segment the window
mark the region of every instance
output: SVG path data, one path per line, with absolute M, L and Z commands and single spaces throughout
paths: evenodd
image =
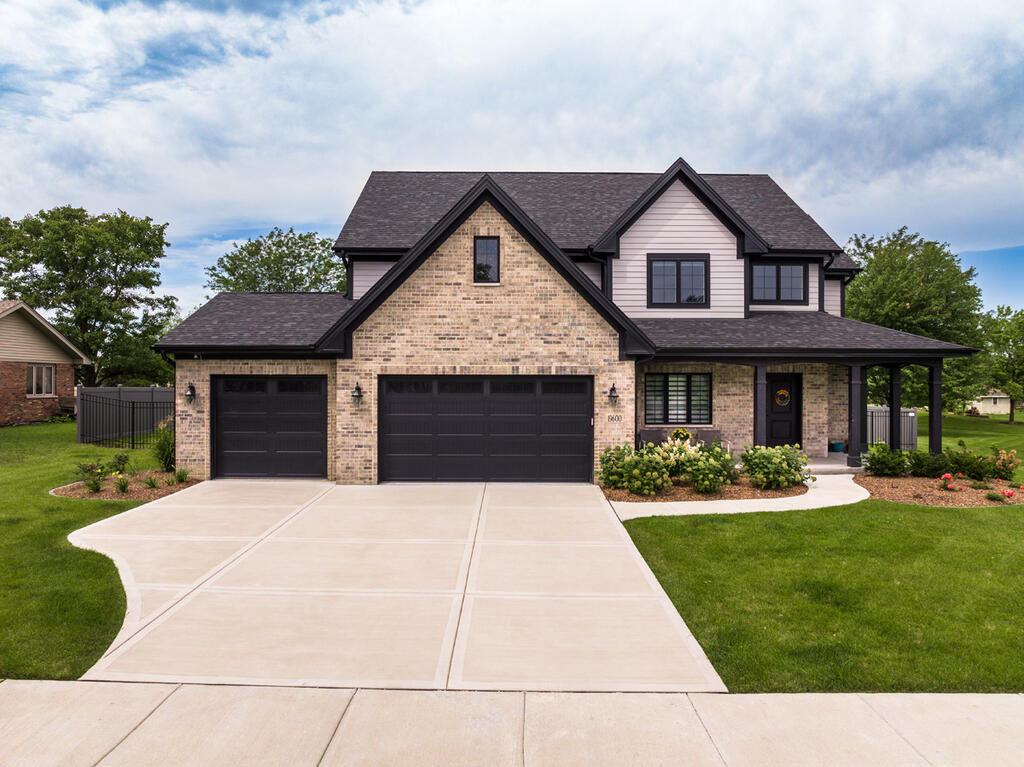
M 703 373 L 687 373 L 685 374 L 646 374 L 645 379 L 645 423 L 650 424 L 711 424 L 711 375 Z
M 759 303 L 774 303 L 807 304 L 807 285 L 808 275 L 807 264 L 776 263 L 770 264 L 756 264 L 752 264 L 752 290 L 751 301 Z
M 26 396 L 52 396 L 54 392 L 55 365 L 33 365 L 31 364 L 27 366 L 26 384 Z
M 709 278 L 709 256 L 705 254 L 648 254 L 648 307 L 692 307 L 697 308 L 709 306 L 710 283 Z
M 474 237 L 474 283 L 498 283 L 500 275 L 499 270 L 499 241 L 497 237 Z

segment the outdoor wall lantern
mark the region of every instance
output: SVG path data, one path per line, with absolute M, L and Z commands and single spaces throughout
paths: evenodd
M 611 402 L 616 402 L 619 396 L 617 392 L 615 384 L 613 383 L 608 393 L 608 397 Z
M 187 404 L 191 404 L 194 402 L 196 395 L 196 391 L 193 383 L 189 383 L 185 391 L 184 396 Z
M 353 401 L 358 404 L 361 400 L 363 395 L 362 390 L 359 384 L 357 383 L 354 388 L 352 392 Z

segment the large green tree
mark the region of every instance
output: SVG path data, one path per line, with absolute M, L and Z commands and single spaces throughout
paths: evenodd
M 1010 422 L 1014 422 L 1016 405 L 1024 401 L 1024 309 L 1014 310 L 1007 306 L 999 306 L 994 312 L 990 312 L 984 323 L 986 346 L 989 356 L 992 384 L 1003 391 L 1010 399 Z
M 207 281 L 205 287 L 217 291 L 246 292 L 345 292 L 346 274 L 341 259 L 333 252 L 331 241 L 312 232 L 298 234 L 290 227 L 287 232 L 275 227 L 268 235 L 236 244 L 212 266 L 206 268 Z
M 940 340 L 977 348 L 982 346 L 982 302 L 973 267 L 965 269 L 947 244 L 925 238 L 904 228 L 880 237 L 853 235 L 846 250 L 864 269 L 847 288 L 847 315 L 854 319 Z M 944 365 L 943 397 L 945 409 L 959 409 L 985 392 L 987 386 L 986 361 L 980 354 L 969 358 L 947 359 Z M 904 368 L 903 402 L 906 407 L 927 405 L 927 372 L 920 366 Z M 869 399 L 873 402 L 888 402 L 888 373 L 873 367 L 869 374 Z
M 158 265 L 168 243 L 163 239 L 167 225 L 154 223 L 151 218 L 139 218 L 120 210 L 112 214 L 92 215 L 82 208 L 61 206 L 16 220 L 0 217 L 0 288 L 9 297 L 23 300 L 36 309 L 49 310 L 54 326 L 95 363 L 78 369 L 79 382 L 90 385 L 170 383 L 174 374 L 170 365 L 149 348 L 178 316 L 176 298 L 155 293 L 160 284 Z

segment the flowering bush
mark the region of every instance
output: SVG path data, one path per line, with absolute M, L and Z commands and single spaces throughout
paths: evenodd
M 737 461 L 728 450 L 722 447 L 720 443 L 716 442 L 711 444 L 701 443 L 698 447 L 696 456 L 692 457 L 687 465 L 686 478 L 690 481 L 697 492 L 704 493 L 713 493 L 720 492 L 723 485 L 732 483 L 739 476 L 736 467 Z
M 1000 494 L 1008 498 L 1013 498 L 1015 494 L 1014 490 L 1007 488 L 1000 491 Z
M 817 479 L 806 471 L 809 460 L 798 444 L 772 447 L 746 445 L 743 457 L 743 470 L 754 485 L 767 489 L 785 488 Z
M 671 441 L 676 441 L 689 442 L 692 435 L 686 428 L 677 428 L 672 431 L 671 436 Z
M 947 472 L 938 479 L 940 489 L 946 491 L 952 492 L 965 490 L 963 486 L 958 484 L 956 478 L 954 478 L 952 474 Z M 962 478 L 962 474 L 958 476 Z
M 1021 460 L 1017 459 L 1017 454 L 1016 450 L 1012 450 L 1008 451 L 1000 449 L 995 445 L 991 446 L 992 454 L 988 459 L 991 463 L 991 476 L 1008 481 L 1012 479 L 1016 470 L 1021 465 Z
M 600 481 L 606 487 L 626 490 L 637 495 L 652 496 L 671 482 L 664 460 L 656 452 L 657 448 L 652 445 L 636 450 L 627 444 L 606 449 L 600 457 Z
M 668 473 L 671 478 L 677 478 L 685 475 L 688 471 L 689 466 L 699 453 L 699 447 L 686 441 L 671 439 L 657 446 L 649 445 L 646 449 L 653 451 L 663 462 Z
M 120 493 L 125 493 L 128 491 L 130 484 L 130 480 L 121 474 L 117 474 L 113 483 L 116 490 Z

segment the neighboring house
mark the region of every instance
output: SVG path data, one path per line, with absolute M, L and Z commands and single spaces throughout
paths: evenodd
M 43 420 L 59 412 L 62 397 L 67 404 L 74 400 L 74 365 L 91 364 L 90 360 L 41 316 L 24 302 L 15 300 L 2 300 L 0 304 L 0 426 L 25 423 Z
M 377 172 L 371 174 L 334 246 L 348 268 L 350 294 L 219 294 L 162 339 L 155 348 L 176 358 L 178 461 L 199 476 L 324 476 L 348 484 L 398 480 L 592 480 L 603 449 L 682 426 L 733 445 L 799 443 L 813 456 L 825 455 L 832 440 L 850 444 L 852 464 L 866 447 L 865 369 L 873 365 L 891 366 L 897 415 L 901 365 L 920 364 L 930 368 L 932 413 L 941 414 L 941 360 L 974 350 L 844 318 L 845 287 L 859 269 L 824 230 L 766 175 L 698 175 L 680 158 L 663 173 L 525 173 Z M 932 448 L 940 446 L 941 422 L 932 419 Z
M 1011 404 L 1009 396 L 997 389 L 993 389 L 985 396 L 971 403 L 967 408 L 976 408 L 979 413 L 988 415 L 993 414 L 1009 414 Z M 1017 409 L 1021 409 L 1024 403 L 1017 403 Z

